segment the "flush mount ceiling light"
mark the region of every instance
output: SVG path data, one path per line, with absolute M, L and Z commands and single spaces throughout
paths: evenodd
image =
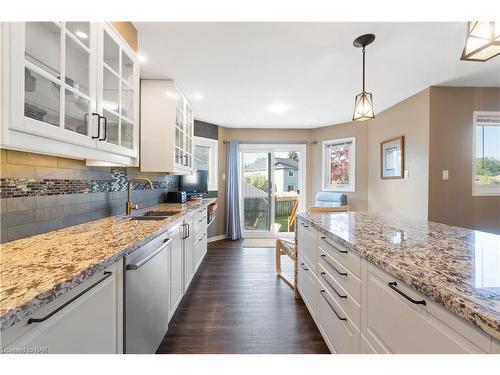
M 500 22 L 471 21 L 473 22 L 468 22 L 468 29 L 466 41 L 466 44 L 462 53 L 461 60 L 472 61 L 477 61 L 484 62 L 500 54 Z
M 353 116 L 353 121 L 364 121 L 375 118 L 373 106 L 372 94 L 365 91 L 365 47 L 370 44 L 375 40 L 375 35 L 371 34 L 365 34 L 360 36 L 354 40 L 353 45 L 358 48 L 362 48 L 363 62 L 363 78 L 362 80 L 363 84 L 363 88 L 362 93 L 358 94 L 355 98 L 355 104 Z
M 283 114 L 291 109 L 291 107 L 289 104 L 281 102 L 277 102 L 268 106 L 267 109 L 269 111 L 276 114 Z

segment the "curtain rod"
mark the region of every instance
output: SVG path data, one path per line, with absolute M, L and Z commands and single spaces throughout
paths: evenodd
M 238 143 L 243 144 L 292 144 L 311 144 L 309 143 L 315 144 L 318 142 L 316 141 L 267 141 L 241 141 Z M 223 140 L 224 145 L 229 143 L 229 141 L 227 140 Z

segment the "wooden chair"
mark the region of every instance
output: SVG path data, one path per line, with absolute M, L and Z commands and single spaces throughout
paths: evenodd
M 295 241 L 286 239 L 276 239 L 275 261 L 276 273 L 282 279 L 291 287 L 295 290 L 296 284 L 296 248 Z M 294 276 L 292 280 L 288 277 L 282 272 L 281 261 L 281 256 L 285 255 L 292 259 L 294 263 Z

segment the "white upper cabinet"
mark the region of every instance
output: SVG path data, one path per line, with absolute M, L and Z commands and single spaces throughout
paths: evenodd
M 182 93 L 172 80 L 141 80 L 141 171 L 150 172 L 169 172 L 179 174 L 187 174 L 193 172 L 193 146 L 194 120 L 192 108 L 190 104 Z
M 106 23 L 74 22 L 26 22 L 26 23 L 2 23 L 2 124 L 2 146 L 28 151 L 128 165 L 138 165 L 138 101 L 139 67 L 135 54 L 124 40 Z

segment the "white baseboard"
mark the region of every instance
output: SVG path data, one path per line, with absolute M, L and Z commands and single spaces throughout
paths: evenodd
M 220 235 L 211 237 L 207 239 L 208 244 L 209 243 L 225 239 L 228 237 L 224 234 L 225 235 Z

